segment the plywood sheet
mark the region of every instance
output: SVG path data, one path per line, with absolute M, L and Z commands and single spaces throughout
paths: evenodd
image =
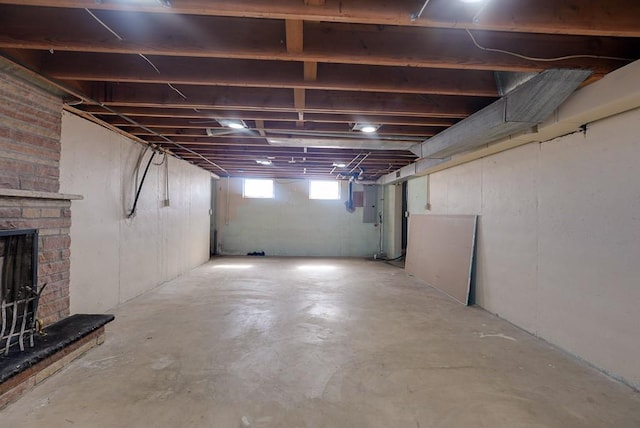
M 469 305 L 469 293 L 476 232 L 477 216 L 471 215 L 411 215 L 409 219 L 409 236 L 405 267 L 407 272 L 423 280 L 432 286 L 444 292 L 456 300 L 466 305 Z

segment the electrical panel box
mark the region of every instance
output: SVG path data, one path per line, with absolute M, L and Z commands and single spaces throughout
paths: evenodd
M 378 223 L 378 185 L 364 185 L 363 223 Z

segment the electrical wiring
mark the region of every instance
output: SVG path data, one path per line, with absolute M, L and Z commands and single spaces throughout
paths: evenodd
M 155 71 L 159 74 L 161 74 L 159 70 L 151 60 L 143 54 L 139 53 L 138 55 L 142 58 L 153 67 Z
M 166 162 L 167 158 L 166 152 L 163 152 L 163 159 L 159 163 L 155 163 L 154 161 L 153 165 L 157 166 L 161 166 Z
M 208 159 L 199 153 L 174 141 L 163 135 L 158 133 L 155 131 L 120 113 L 102 103 L 95 102 L 101 107 L 132 124 L 145 130 L 173 145 L 179 148 L 197 156 L 211 165 L 228 174 L 227 170 Z M 84 10 L 101 25 L 116 37 L 120 41 L 124 40 L 119 34 L 112 29 L 87 8 Z M 156 72 L 160 74 L 159 70 L 144 54 L 137 54 L 153 67 Z M 167 83 L 168 86 L 179 94 L 185 99 L 188 99 L 185 95 L 172 85 Z
M 156 154 L 154 149 L 151 154 L 150 158 L 146 166 L 140 183 L 137 190 L 132 208 L 128 215 L 128 219 L 134 216 L 136 212 L 137 205 L 142 188 L 149 169 Z
M 119 40 L 124 42 L 124 38 L 119 35 L 116 31 L 111 28 L 103 21 L 95 15 L 92 11 L 85 7 L 85 11 L 99 23 Z M 145 60 L 158 74 L 161 74 L 160 70 L 148 57 L 141 53 L 138 53 L 138 56 Z M 179 94 L 182 98 L 186 100 L 187 96 L 170 83 L 166 84 L 174 91 Z
M 489 52 L 501 53 L 517 57 L 522 59 L 539 62 L 552 62 L 561 61 L 569 59 L 587 58 L 624 61 L 633 61 L 635 59 L 610 56 L 604 56 L 585 54 L 568 55 L 564 56 L 544 58 L 542 57 L 533 57 L 506 50 L 486 47 L 479 44 L 474 36 L 468 28 L 465 28 L 466 31 L 473 43 L 478 49 Z
M 187 96 L 175 87 L 170 83 L 167 83 L 168 86 L 185 100 L 187 100 Z
M 99 23 L 106 29 L 115 36 L 118 40 L 123 41 L 124 39 L 112 29 L 105 23 L 101 20 L 92 12 L 87 8 L 85 8 L 85 11 L 90 15 Z

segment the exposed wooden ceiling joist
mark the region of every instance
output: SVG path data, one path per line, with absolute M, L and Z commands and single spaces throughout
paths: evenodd
M 268 0 L 173 0 L 171 8 L 163 8 L 159 4 L 139 5 L 129 4 L 113 0 L 103 0 L 99 2 L 92 0 L 0 0 L 0 4 L 9 4 L 69 8 L 87 8 L 99 10 L 133 10 L 159 13 L 281 19 L 299 19 L 309 21 L 347 22 L 386 25 L 419 26 L 442 28 L 466 27 L 485 30 L 580 35 L 600 35 L 626 37 L 640 37 L 640 29 L 637 24 L 640 13 L 640 3 L 634 0 L 617 0 L 582 2 L 567 0 L 493 0 L 483 10 L 477 21 L 472 20 L 478 12 L 478 6 L 467 5 L 448 0 L 432 0 L 420 19 L 413 20 L 411 16 L 418 12 L 423 2 L 412 0 L 397 0 L 393 2 L 386 0 L 327 0 L 322 6 L 310 7 L 299 0 L 282 0 L 275 2 Z M 615 19 L 603 19 L 603 17 L 615 17 Z
M 269 87 L 409 93 L 452 95 L 498 96 L 493 73 L 489 71 L 406 68 L 339 64 L 319 64 L 312 62 L 299 63 L 290 61 L 285 62 L 167 57 L 148 57 L 161 72 L 157 72 L 139 55 L 122 55 L 68 52 L 58 52 L 53 55 L 46 52 L 41 60 L 33 65 L 41 72 L 63 81 L 91 81 L 149 83 L 163 83 L 170 82 L 175 85 L 211 85 L 220 86 Z
M 423 28 L 379 27 L 356 24 L 304 22 L 304 50 L 300 52 L 287 52 L 285 23 L 275 20 L 247 20 L 235 18 L 149 14 L 127 14 L 103 11 L 100 18 L 123 39 L 118 39 L 94 21 L 82 10 L 73 10 L 72 16 L 65 18 L 77 21 L 77 25 L 65 25 L 63 17 L 70 13 L 64 9 L 44 9 L 35 20 L 24 8 L 6 6 L 0 15 L 0 47 L 13 48 L 70 51 L 240 59 L 323 62 L 332 63 L 504 71 L 543 71 L 547 64 L 497 52 L 490 52 L 477 48 L 465 30 Z M 632 59 L 640 55 L 637 47 L 617 38 L 573 36 L 544 36 L 521 33 L 498 33 L 476 32 L 475 37 L 479 43 L 497 49 L 517 49 L 523 55 L 546 58 L 579 55 L 597 55 Z M 588 68 L 599 74 L 606 73 L 622 65 L 626 62 L 593 58 L 569 58 L 554 63 L 557 67 Z
M 332 178 L 333 163 L 367 154 L 360 149 L 299 147 L 269 145 L 268 138 L 294 139 L 284 144 L 299 144 L 304 139 L 368 139 L 353 129 L 354 123 L 380 125 L 375 138 L 396 143 L 388 150 L 375 150 L 361 165 L 363 178 L 374 179 L 412 162 L 416 156 L 405 148 L 413 141 L 423 141 L 479 111 L 498 98 L 494 72 L 541 72 L 550 68 L 586 68 L 594 73 L 587 84 L 640 57 L 639 2 L 630 0 L 518 0 L 492 0 L 473 5 L 456 0 L 430 0 L 420 17 L 414 16 L 426 2 L 422 0 L 188 0 L 172 0 L 170 9 L 150 1 L 144 5 L 118 0 L 0 0 L 0 54 L 43 76 L 71 95 L 66 101 L 77 111 L 105 121 L 110 126 L 137 139 L 164 146 L 180 157 L 213 172 L 222 173 L 209 161 L 227 170 L 228 174 L 297 178 L 312 177 Z M 224 128 L 216 119 L 244 120 L 240 132 Z M 274 161 L 270 168 L 255 161 L 268 158 Z
M 177 107 L 193 109 L 228 109 L 278 111 L 296 111 L 292 91 L 285 89 L 245 88 L 237 87 L 184 86 L 179 88 L 182 95 L 176 92 L 166 85 L 97 83 L 91 87 L 91 95 L 93 99 L 110 106 L 167 107 Z M 406 94 L 391 94 L 370 92 L 326 91 L 308 90 L 306 96 L 306 110 L 311 112 L 370 113 L 377 114 L 414 116 L 427 115 L 434 117 L 456 118 L 465 117 L 492 102 L 496 98 Z
M 280 112 L 257 112 L 251 111 L 217 110 L 199 109 L 163 108 L 125 107 L 119 106 L 118 110 L 123 114 L 137 120 L 141 117 L 170 118 L 184 118 L 193 119 L 203 124 L 207 123 L 216 118 L 228 118 L 232 119 L 282 121 L 296 121 L 298 116 L 294 113 Z M 425 126 L 447 127 L 456 123 L 458 119 L 441 118 L 425 116 L 410 117 L 389 115 L 356 115 L 333 113 L 307 113 L 305 120 L 309 122 L 332 123 L 353 123 L 364 120 L 369 122 L 396 125 Z M 87 105 L 82 107 L 86 112 L 100 116 L 111 116 L 116 115 L 97 105 Z

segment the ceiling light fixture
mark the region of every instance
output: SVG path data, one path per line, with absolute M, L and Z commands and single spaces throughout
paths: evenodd
M 269 166 L 272 165 L 272 161 L 268 159 L 257 159 L 256 162 L 257 164 L 265 166 Z
M 228 119 L 216 119 L 216 120 L 221 126 L 233 129 L 242 129 L 247 128 L 247 127 L 246 123 L 242 120 Z
M 359 131 L 365 133 L 372 133 L 377 131 L 381 126 L 381 124 L 363 123 L 355 123 L 353 127 L 352 126 L 352 131 Z
M 346 164 L 342 162 L 333 162 L 333 167 L 342 168 L 346 167 Z

